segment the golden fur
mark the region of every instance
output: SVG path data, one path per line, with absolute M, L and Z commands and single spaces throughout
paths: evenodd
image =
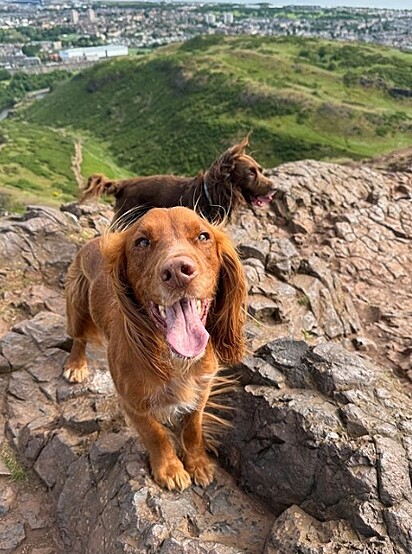
M 65 377 L 72 382 L 84 381 L 88 373 L 85 351 L 87 341 L 103 336 L 107 342 L 107 353 L 110 370 L 124 410 L 148 449 L 153 477 L 158 484 L 169 489 L 185 489 L 192 481 L 204 487 L 213 480 L 214 465 L 206 453 L 203 429 L 203 413 L 220 364 L 233 364 L 240 361 L 244 353 L 244 336 L 246 285 L 243 270 L 235 250 L 225 233 L 187 208 L 176 207 L 169 209 L 154 208 L 124 231 L 111 233 L 102 238 L 93 239 L 81 249 L 68 270 L 66 292 L 68 331 L 75 341 L 65 367 Z M 180 461 L 163 423 L 180 413 L 185 414 L 181 439 L 184 454 Z M 184 316 L 173 315 L 181 310 Z M 184 329 L 195 327 L 195 331 Z

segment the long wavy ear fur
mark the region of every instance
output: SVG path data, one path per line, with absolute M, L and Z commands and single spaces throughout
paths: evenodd
M 92 174 L 88 179 L 86 186 L 82 192 L 79 198 L 79 203 L 86 202 L 100 197 L 104 194 L 115 194 L 117 189 L 116 185 L 116 181 L 113 181 L 101 174 Z
M 249 140 L 251 132 L 249 132 L 243 139 L 240 143 L 233 146 L 226 151 L 223 155 L 224 156 L 225 154 L 230 155 L 235 158 L 237 158 L 242 155 L 244 154 L 246 148 L 249 144 Z
M 158 338 L 155 328 L 139 303 L 129 282 L 127 275 L 126 246 L 128 235 L 127 231 L 110 233 L 101 238 L 101 249 L 117 300 L 119 309 L 123 315 L 124 332 L 131 350 L 133 350 L 137 366 L 140 359 L 145 363 L 149 357 L 152 361 L 151 365 L 153 370 L 161 380 L 166 380 L 169 376 L 169 368 L 164 364 L 163 348 L 162 343 Z
M 223 182 L 230 178 L 230 174 L 234 168 L 237 159 L 244 154 L 245 149 L 249 143 L 249 133 L 240 143 L 233 146 L 226 150 L 210 167 L 207 172 L 207 177 L 208 183 L 219 182 Z
M 100 248 L 107 268 L 120 309 L 127 319 L 133 319 L 135 310 L 134 304 L 130 298 L 131 294 L 130 286 L 127 279 L 127 268 L 125 248 L 126 248 L 127 232 L 115 232 L 113 233 L 108 233 L 101 238 Z
M 240 362 L 245 354 L 245 341 L 244 330 L 246 315 L 247 286 L 244 271 L 236 251 L 229 239 L 220 230 L 216 229 L 215 234 L 218 242 L 221 261 L 221 270 L 219 278 L 218 288 L 210 320 L 212 324 L 210 330 L 211 339 L 218 357 L 223 364 L 232 365 Z

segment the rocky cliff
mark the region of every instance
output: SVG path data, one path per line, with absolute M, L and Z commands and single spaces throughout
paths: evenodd
M 157 553 L 310 553 L 361 552 L 402 554 L 412 552 L 411 522 L 412 412 L 410 407 L 411 305 L 411 175 L 406 172 L 394 174 L 314 162 L 287 164 L 270 172 L 279 189 L 269 212 L 244 210 L 229 229 L 241 253 L 250 285 L 248 336 L 251 353 L 237 370 L 241 385 L 225 401 L 234 406 L 233 424 L 221 444 L 217 479 L 206 490 L 194 487 L 182 493 L 169 493 L 158 488 L 149 477 L 143 447 L 122 421 L 102 350 L 91 351 L 93 374 L 86 384 L 71 386 L 62 379 L 62 367 L 71 343 L 65 333 L 63 286 L 66 269 L 81 242 L 102 232 L 112 216 L 108 208 L 67 206 L 61 211 L 34 207 L 21 216 L 9 216 L 0 221 L 1 296 L 0 383 L 2 392 L 0 434 L 5 459 L 13 448 L 28 471 L 26 484 L 10 483 L 8 469 L 0 467 L 0 549 L 17 554 L 150 552 Z

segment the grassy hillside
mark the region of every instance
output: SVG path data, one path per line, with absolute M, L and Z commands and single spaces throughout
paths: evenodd
M 95 139 L 78 132 L 74 133 L 63 129 L 56 129 L 16 120 L 8 120 L 1 123 L 0 168 L 0 208 L 17 210 L 30 203 L 39 203 L 57 205 L 71 200 L 78 195 L 78 185 L 73 167 L 73 161 L 75 157 L 75 143 L 79 143 L 82 160 L 81 165 L 81 172 L 84 178 L 94 172 L 103 172 L 109 176 L 129 176 L 128 172 L 118 166 L 113 160 L 106 146 Z
M 72 147 L 71 138 L 78 135 L 97 145 L 98 153 L 82 166 L 84 176 L 95 170 L 121 175 L 130 172 L 141 174 L 167 172 L 191 174 L 208 165 L 218 153 L 252 129 L 252 146 L 257 158 L 266 166 L 304 158 L 326 159 L 361 158 L 373 156 L 410 145 L 412 140 L 412 98 L 401 95 L 412 89 L 412 55 L 376 46 L 319 41 L 314 39 L 210 36 L 161 49 L 143 58 L 122 59 L 101 63 L 56 86 L 52 94 L 32 105 L 24 115 L 32 130 L 57 136 L 60 155 L 65 152 L 66 160 L 58 169 L 68 180 L 67 153 Z M 0 152 L 0 165 L 4 164 L 5 146 Z M 70 195 L 72 187 L 58 189 Z M 10 129 L 24 123 L 10 122 Z M 111 171 L 107 171 L 107 160 L 111 160 Z

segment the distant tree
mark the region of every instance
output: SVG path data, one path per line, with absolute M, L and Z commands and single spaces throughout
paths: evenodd
M 40 49 L 40 45 L 28 44 L 22 47 L 22 51 L 26 56 L 31 57 L 38 56 Z
M 48 88 L 58 81 L 66 79 L 70 76 L 70 73 L 62 70 L 57 70 L 52 72 L 43 74 L 27 74 L 19 71 L 12 76 L 7 77 L 11 80 L 0 88 L 0 109 L 10 108 L 24 97 L 27 92 Z
M 8 80 L 11 78 L 11 74 L 6 70 L 2 68 L 0 68 L 0 81 L 3 81 Z
M 384 137 L 388 134 L 389 130 L 390 129 L 386 126 L 380 126 L 376 128 L 376 135 L 380 137 Z
M 358 82 L 358 78 L 357 74 L 351 71 L 345 73 L 342 78 L 344 86 L 349 87 L 355 86 Z
M 299 124 L 304 124 L 307 120 L 309 116 L 308 112 L 306 111 L 299 111 L 296 116 L 296 123 Z
M 67 26 L 58 26 L 48 29 L 42 29 L 31 27 L 18 27 L 17 30 L 20 34 L 26 37 L 31 41 L 37 41 L 48 40 L 52 41 L 61 39 L 62 35 L 65 35 L 75 33 L 75 28 Z
M 80 47 L 99 46 L 104 44 L 103 40 L 100 38 L 94 35 L 93 35 L 89 37 L 83 36 L 79 37 L 70 41 L 67 41 L 74 47 Z
M 300 57 L 308 58 L 309 60 L 311 53 L 310 55 L 310 50 L 306 48 L 302 48 L 299 52 L 299 57 Z

